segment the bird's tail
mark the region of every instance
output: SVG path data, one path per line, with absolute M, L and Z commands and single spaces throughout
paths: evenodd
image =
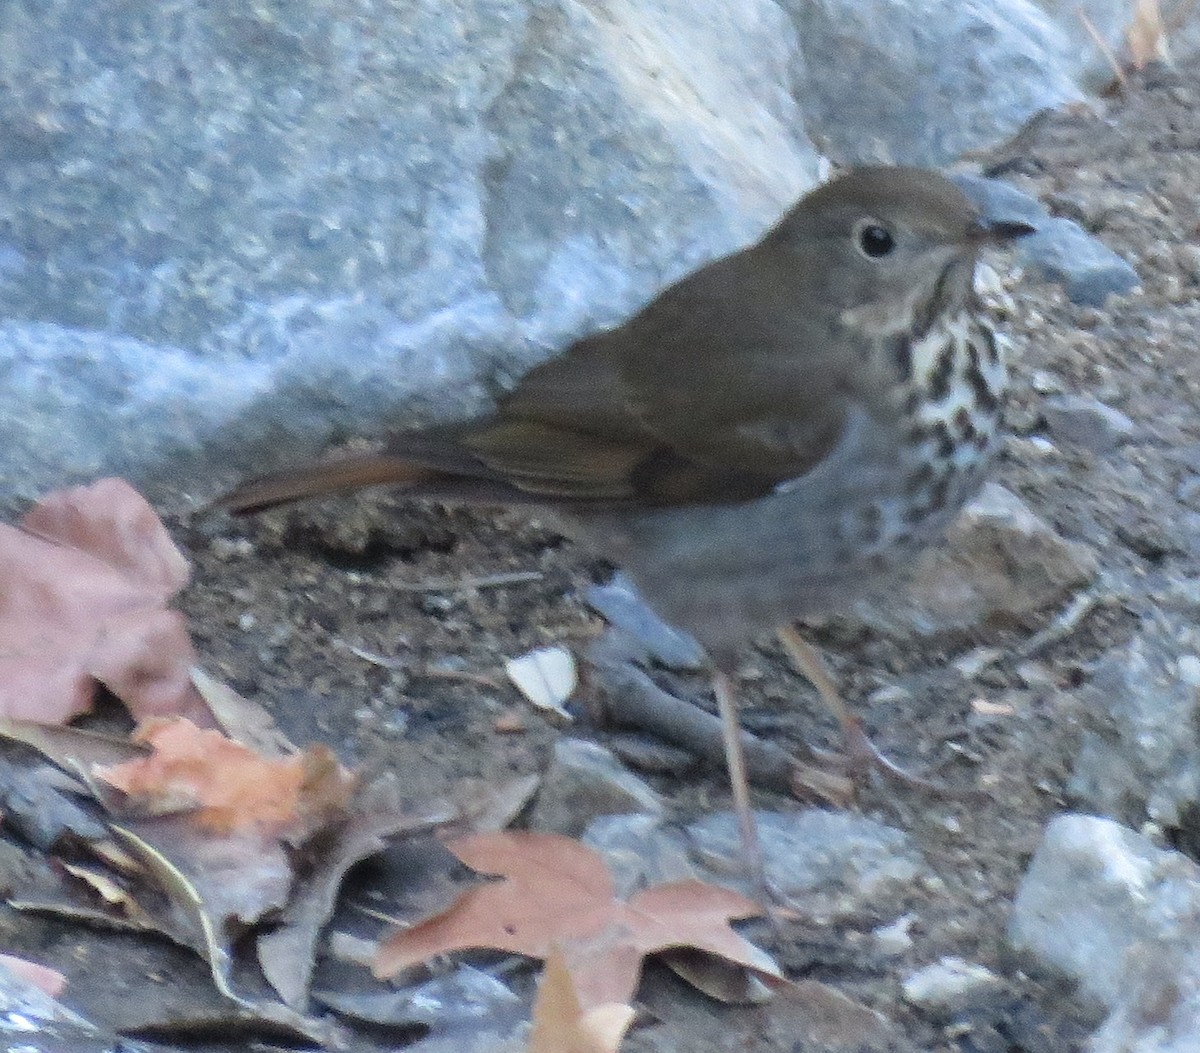
M 236 515 L 249 514 L 300 500 L 377 485 L 404 486 L 418 486 L 438 473 L 406 457 L 384 451 L 341 456 L 248 479 L 211 503 L 210 508 L 224 510 Z

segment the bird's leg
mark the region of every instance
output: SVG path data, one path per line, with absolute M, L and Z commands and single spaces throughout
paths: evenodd
M 767 880 L 755 816 L 752 809 L 736 694 L 731 678 L 725 672 L 718 670 L 712 679 L 721 722 L 726 761 L 738 826 L 745 871 L 772 925 L 779 927 L 779 917 L 773 909 L 774 905 L 787 906 L 787 901 Z
M 796 670 L 810 681 L 826 706 L 838 720 L 845 740 L 846 760 L 850 774 L 858 777 L 875 770 L 904 784 L 931 791 L 939 790 L 936 784 L 905 771 L 880 752 L 863 729 L 861 719 L 853 714 L 842 698 L 820 654 L 790 625 L 777 630 L 777 635 Z

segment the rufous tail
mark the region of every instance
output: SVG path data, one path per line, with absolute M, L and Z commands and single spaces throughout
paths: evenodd
M 332 458 L 246 480 L 211 503 L 209 508 L 224 510 L 236 515 L 248 514 L 305 499 L 377 485 L 410 486 L 426 480 L 433 474 L 430 469 L 414 462 L 410 459 L 386 453 L 366 453 Z

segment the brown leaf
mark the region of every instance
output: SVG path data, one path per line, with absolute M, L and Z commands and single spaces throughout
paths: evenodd
M 559 835 L 521 831 L 472 835 L 452 840 L 446 847 L 474 870 L 506 879 L 469 889 L 449 909 L 385 939 L 376 958 L 375 973 L 383 978 L 433 956 L 459 950 L 489 948 L 544 959 L 556 944 L 610 942 L 614 952 L 602 960 L 604 969 L 633 967 L 626 975 L 591 978 L 576 972 L 575 983 L 609 991 L 635 988 L 642 956 L 669 948 L 694 947 L 771 978 L 780 975 L 770 958 L 731 929 L 728 921 L 762 913 L 757 903 L 735 892 L 693 880 L 658 885 L 638 893 L 627 903 L 616 898 L 612 879 L 598 854 L 581 843 Z M 630 947 L 637 953 L 623 958 L 615 949 Z
M 594 974 L 598 971 L 586 949 L 578 949 L 570 957 L 563 948 L 554 947 L 548 956 L 534 1004 L 528 1053 L 615 1053 L 634 1016 L 634 1009 L 624 1002 L 614 1001 L 591 1004 L 579 993 L 577 974 Z
M 325 824 L 330 814 L 344 808 L 354 784 L 353 776 L 340 766 L 328 747 L 318 746 L 288 758 L 266 758 L 212 730 L 200 729 L 184 718 L 151 719 L 134 733 L 134 740 L 148 744 L 153 752 L 146 757 L 95 769 L 95 774 L 127 795 L 129 807 L 142 815 L 165 815 L 187 811 L 195 825 L 221 835 L 246 830 L 298 840 Z
M 111 690 L 138 716 L 183 712 L 203 723 L 212 723 L 187 674 L 195 659 L 182 616 L 164 606 L 188 580 L 188 566 L 150 506 L 126 482 L 108 478 L 89 486 L 54 492 L 33 507 L 17 527 L 0 524 L 0 716 L 59 724 L 90 708 L 98 681 Z

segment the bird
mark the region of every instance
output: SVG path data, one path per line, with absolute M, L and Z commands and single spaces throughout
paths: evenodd
M 379 450 L 329 458 L 251 478 L 213 503 L 240 515 L 320 495 L 385 484 L 424 500 L 533 508 L 554 513 L 564 530 L 624 570 L 660 617 L 696 637 L 709 656 L 745 866 L 762 896 L 769 895 L 747 783 L 733 678 L 740 651 L 756 636 L 774 631 L 852 736 L 864 737 L 814 651 L 794 628 L 796 621 L 837 613 L 871 588 L 887 588 L 920 550 L 936 539 L 980 486 L 999 445 L 1007 374 L 1002 345 L 976 299 L 973 282 L 981 251 L 1033 232 L 1028 223 L 985 217 L 954 182 L 936 171 L 901 166 L 866 166 L 847 170 L 809 192 L 754 244 L 708 263 L 669 286 L 622 324 L 577 339 L 561 354 L 531 369 L 482 419 L 391 434 Z

